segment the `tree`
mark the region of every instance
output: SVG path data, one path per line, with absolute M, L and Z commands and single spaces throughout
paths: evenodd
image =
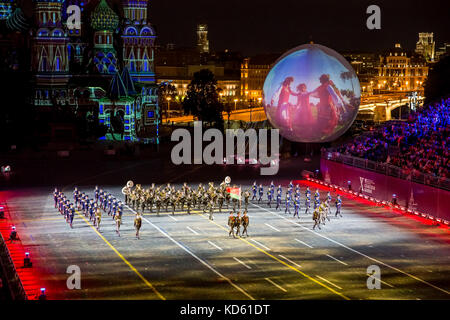
M 347 80 L 350 81 L 350 82 L 352 86 L 352 91 L 354 91 L 354 87 L 353 82 L 354 74 L 350 71 L 346 71 L 348 72 L 341 72 L 340 76 L 342 80 L 347 81 Z
M 166 110 L 166 117 L 168 116 L 167 111 L 169 107 L 169 98 L 171 102 L 176 100 L 175 99 L 177 92 L 175 86 L 168 82 L 162 82 L 158 87 L 158 103 L 162 110 L 163 110 L 162 106 L 165 106 L 164 110 Z
M 430 69 L 425 85 L 424 91 L 425 97 L 425 104 L 438 100 L 447 96 L 450 94 L 450 57 L 448 54 L 438 62 L 435 66 Z
M 186 97 L 183 102 L 185 113 L 194 115 L 196 117 L 201 121 L 208 122 L 218 128 L 223 128 L 223 118 L 222 114 L 224 107 L 219 98 L 219 90 L 217 87 L 217 82 L 212 72 L 206 68 L 194 73 L 194 78 L 188 86 L 188 89 Z

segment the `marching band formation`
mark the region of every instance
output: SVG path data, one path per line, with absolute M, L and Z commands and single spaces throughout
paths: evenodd
M 122 190 L 125 199 L 123 203 L 112 194 L 95 186 L 94 199 L 75 188 L 73 192 L 73 202 L 62 192 L 55 188 L 53 195 L 54 199 L 54 205 L 64 217 L 67 223 L 73 228 L 73 220 L 77 210 L 90 220 L 95 227 L 99 230 L 102 219 L 102 212 L 112 217 L 116 227 L 116 232 L 120 237 L 120 229 L 124 204 L 135 210 L 134 226 L 136 230 L 136 236 L 139 240 L 139 232 L 142 225 L 142 216 L 147 209 L 151 213 L 155 212 L 159 216 L 162 209 L 168 212 L 170 207 L 172 215 L 179 210 L 190 215 L 192 211 L 197 209 L 204 213 L 209 213 L 209 219 L 212 220 L 215 209 L 219 211 L 232 209 L 228 218 L 229 236 L 248 236 L 249 217 L 247 212 L 250 201 L 256 202 L 255 207 L 264 203 L 264 188 L 262 184 L 253 183 L 250 189 L 244 190 L 236 185 L 230 186 L 231 179 L 227 176 L 224 181 L 216 186 L 211 181 L 207 185 L 199 184 L 197 188 L 192 188 L 185 183 L 178 190 L 169 183 L 162 186 L 155 186 L 154 182 L 147 190 L 139 184 L 134 185 L 133 181 L 129 181 Z M 267 188 L 266 195 L 267 205 L 270 209 L 274 201 L 276 211 L 280 210 L 284 201 L 284 214 L 293 214 L 293 218 L 300 218 L 301 204 L 301 191 L 299 185 L 293 185 L 292 180 L 285 191 L 283 200 L 283 189 L 281 185 L 277 187 L 275 196 L 275 186 L 273 180 Z M 312 212 L 312 218 L 314 222 L 313 230 L 317 227 L 321 230 L 321 225 L 325 225 L 326 220 L 330 221 L 332 197 L 329 191 L 325 199 L 321 200 L 319 190 L 316 190 L 313 196 L 313 208 L 311 208 L 311 192 L 308 186 L 304 195 L 304 214 L 307 215 Z M 334 216 L 341 216 L 342 198 L 338 195 L 335 201 L 336 210 Z
M 321 202 L 319 190 L 317 188 L 314 195 L 312 218 L 314 222 L 313 230 L 316 226 L 321 229 L 320 224 L 325 225 L 326 220 L 330 221 L 329 214 L 331 214 L 331 209 L 332 197 L 330 192 L 328 192 L 325 200 Z M 285 214 L 291 214 L 292 206 L 294 210 L 293 217 L 300 218 L 299 213 L 301 209 L 301 192 L 300 187 L 298 184 L 294 187 L 292 180 L 288 186 L 284 196 Z M 270 209 L 274 200 L 276 204 L 275 210 L 281 210 L 283 193 L 282 185 L 278 185 L 276 197 L 275 194 L 275 186 L 272 180 L 267 191 L 267 205 Z M 259 187 L 255 181 L 251 188 L 252 194 L 252 201 L 256 199 L 258 204 L 263 202 L 264 188 L 261 183 Z M 305 215 L 309 214 L 311 210 L 311 192 L 308 186 L 305 192 Z M 334 215 L 342 217 L 341 213 L 342 201 L 340 195 L 338 195 L 335 201 L 336 210 Z M 245 200 L 248 204 L 248 195 Z
M 96 186 L 94 192 L 94 198 L 89 198 L 89 196 L 83 192 L 80 192 L 77 187 L 74 188 L 73 195 L 73 202 L 61 191 L 59 191 L 56 187 L 53 194 L 55 208 L 58 208 L 59 212 L 63 215 L 67 223 L 73 228 L 73 220 L 77 209 L 79 211 L 92 222 L 95 227 L 99 230 L 102 219 L 102 212 L 106 212 L 108 216 L 111 216 L 116 225 L 116 232 L 120 237 L 120 226 L 122 222 L 123 205 L 121 201 L 116 198 L 110 193 L 104 191 Z

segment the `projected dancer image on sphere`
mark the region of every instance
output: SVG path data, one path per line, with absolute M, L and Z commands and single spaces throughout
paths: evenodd
M 264 98 L 263 103 L 267 117 L 272 125 L 279 130 L 281 135 L 289 140 L 299 142 L 326 142 L 335 140 L 344 133 L 352 124 L 358 112 L 360 101 L 360 87 L 358 79 L 350 64 L 340 55 L 333 50 L 317 44 L 305 44 L 291 50 L 278 59 L 266 78 L 263 89 Z

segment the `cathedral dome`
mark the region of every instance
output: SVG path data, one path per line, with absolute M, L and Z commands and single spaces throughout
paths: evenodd
M 105 0 L 101 0 L 98 6 L 96 7 L 91 16 L 91 24 L 92 28 L 96 31 L 115 31 L 119 24 L 119 18 L 117 14 L 109 7 Z
M 28 30 L 29 26 L 27 19 L 23 12 L 20 8 L 16 8 L 16 10 L 7 18 L 6 22 L 6 26 L 11 30 L 17 31 L 24 32 Z

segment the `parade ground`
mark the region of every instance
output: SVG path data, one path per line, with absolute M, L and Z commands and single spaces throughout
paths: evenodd
M 104 213 L 99 231 L 82 213 L 77 212 L 72 229 L 54 206 L 51 187 L 16 188 L 2 193 L 2 201 L 6 201 L 9 219 L 16 227 L 25 250 L 29 251 L 40 287 L 46 287 L 48 299 L 238 299 L 340 299 L 358 300 L 363 299 L 450 299 L 450 233 L 447 227 L 440 226 L 356 199 L 343 196 L 342 217 L 335 217 L 333 204 L 330 219 L 322 228 L 313 230 L 312 215 L 304 213 L 304 192 L 308 184 L 314 194 L 316 186 L 298 176 L 302 198 L 299 219 L 284 213 L 284 202 L 281 210 L 276 211 L 274 203 L 270 209 L 264 194 L 263 202 L 252 201 L 248 208 L 250 222 L 247 237 L 234 238 L 228 234 L 227 220 L 230 210 L 215 211 L 213 220 L 209 220 L 209 213 L 194 208 L 189 216 L 186 211 L 167 212 L 163 209 L 160 215 L 146 211 L 143 217 L 140 240 L 136 239 L 133 224 L 135 210 L 125 205 L 119 238 L 112 218 Z M 209 178 L 222 176 L 221 168 L 203 170 L 200 165 L 191 174 L 177 170 L 167 175 L 167 182 L 172 181 L 177 188 L 185 181 L 192 187 L 214 181 L 216 185 L 223 180 Z M 57 186 L 71 198 L 74 184 L 92 198 L 95 184 L 88 180 Z M 78 266 L 81 273 L 81 289 L 67 289 L 68 266 Z M 369 266 L 379 267 L 381 274 L 381 289 L 367 289 L 368 271 Z M 123 201 L 122 184 L 99 184 L 99 186 Z M 249 189 L 254 180 L 245 181 L 237 170 L 230 173 L 232 180 L 244 189 Z M 275 185 L 282 184 L 283 193 L 290 180 L 273 177 Z M 134 181 L 148 187 L 153 181 L 145 181 L 145 175 L 135 177 Z M 104 177 L 117 173 L 111 172 L 93 181 L 113 181 Z M 320 188 L 321 199 L 325 198 L 327 190 Z M 271 177 L 262 182 L 266 188 Z M 124 184 L 128 177 L 123 175 Z M 332 192 L 333 200 L 337 194 Z

